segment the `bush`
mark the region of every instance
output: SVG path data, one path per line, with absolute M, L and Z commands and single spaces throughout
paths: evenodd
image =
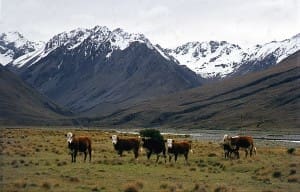
M 275 178 L 278 178 L 282 176 L 280 175 L 282 175 L 280 171 L 275 171 L 273 174 L 274 179 Z
M 289 148 L 287 151 L 288 154 L 294 154 L 296 150 L 295 148 Z
M 162 135 L 161 135 L 159 130 L 153 129 L 145 129 L 140 131 L 140 135 L 143 137 L 149 137 L 153 139 L 161 140 L 163 141 L 164 139 Z

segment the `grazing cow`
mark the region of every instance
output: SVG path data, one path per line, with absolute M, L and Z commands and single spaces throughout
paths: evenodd
M 231 154 L 234 153 L 237 158 L 239 154 L 238 154 L 239 152 L 235 149 L 237 148 L 231 148 L 231 146 L 229 144 L 223 143 L 222 146 L 223 144 L 224 154 L 225 159 L 230 158 L 231 158 Z
M 165 164 L 166 162 L 166 151 L 165 144 L 164 140 L 162 140 L 151 138 L 142 138 L 143 143 L 142 147 L 146 149 L 147 151 L 147 159 L 149 160 L 151 156 L 152 153 L 155 153 L 157 155 L 156 162 L 157 163 L 159 159 L 161 152 L 165 160 Z
M 135 159 L 137 159 L 139 154 L 138 153 L 140 145 L 140 139 L 138 138 L 120 138 L 116 135 L 112 135 L 111 137 L 113 145 L 114 145 L 114 149 L 117 151 L 120 156 L 122 156 L 123 151 L 129 151 L 133 150 Z
M 244 148 L 245 150 L 245 155 L 247 158 L 248 154 L 248 149 L 250 153 L 250 156 L 251 158 L 253 151 L 256 155 L 256 148 L 254 146 L 253 138 L 250 136 L 238 136 L 230 137 L 229 135 L 225 134 L 223 138 L 224 144 L 225 144 L 229 145 L 231 149 L 233 149 L 237 151 L 237 156 L 239 159 L 239 154 L 238 152 L 239 148 Z
M 91 144 L 91 140 L 89 137 L 83 136 L 75 137 L 75 135 L 70 132 L 68 132 L 65 136 L 67 137 L 68 147 L 70 150 L 72 161 L 73 162 L 75 163 L 76 161 L 76 157 L 78 152 L 83 152 L 84 154 L 84 161 L 86 161 L 87 153 L 89 154 L 89 161 L 91 161 L 91 150 L 92 152 Z
M 179 154 L 183 154 L 185 158 L 186 164 L 188 161 L 188 155 L 189 151 L 193 151 L 191 149 L 191 143 L 187 141 L 184 141 L 176 142 L 172 139 L 167 139 L 167 143 L 169 158 L 169 162 L 171 162 L 172 155 L 176 156 L 175 157 L 175 163 L 177 160 L 177 158 Z

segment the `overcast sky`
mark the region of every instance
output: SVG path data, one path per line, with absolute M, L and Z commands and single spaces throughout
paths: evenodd
M 275 40 L 282 40 L 290 37 L 300 32 L 300 0 L 252 0 L 248 1 L 244 0 L 0 0 L 0 32 L 12 31 L 16 30 L 22 33 L 28 38 L 32 40 L 41 40 L 46 41 L 56 34 L 64 31 L 68 31 L 80 27 L 87 28 L 91 28 L 96 25 L 106 26 L 111 29 L 122 28 L 126 31 L 136 33 L 143 33 L 153 43 L 157 43 L 164 47 L 173 47 L 189 41 L 225 40 L 245 47 L 259 43 L 263 43 Z

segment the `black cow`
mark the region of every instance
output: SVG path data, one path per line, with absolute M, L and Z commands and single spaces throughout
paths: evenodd
M 161 152 L 165 160 L 165 164 L 166 162 L 166 149 L 164 140 L 162 140 L 151 138 L 142 138 L 143 143 L 142 147 L 146 149 L 147 151 L 147 159 L 149 160 L 151 156 L 152 152 L 153 153 L 157 155 L 156 162 L 157 163 L 159 159 Z

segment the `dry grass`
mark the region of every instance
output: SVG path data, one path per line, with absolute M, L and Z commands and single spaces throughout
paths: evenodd
M 225 160 L 220 146 L 215 142 L 192 141 L 193 152 L 189 159 L 189 164 L 185 165 L 184 158 L 180 156 L 177 163 L 166 163 L 160 162 L 156 165 L 154 156 L 148 162 L 143 151 L 138 161 L 133 160 L 133 153 L 125 153 L 123 158 L 118 157 L 111 143 L 110 136 L 114 133 L 98 130 L 75 130 L 63 128 L 59 129 L 47 129 L 27 128 L 25 129 L 1 129 L 0 152 L 0 191 L 103 191 L 183 191 L 192 191 L 196 192 L 217 191 L 298 191 L 300 184 L 299 170 L 300 164 L 300 158 L 299 147 L 295 146 L 295 151 L 291 154 L 287 153 L 288 149 L 284 146 L 257 144 L 259 151 L 257 156 L 245 160 L 243 151 L 239 160 Z M 83 163 L 83 154 L 79 155 L 76 163 L 71 163 L 64 135 L 68 131 L 73 131 L 77 135 L 86 135 L 91 136 L 93 143 L 92 163 Z

